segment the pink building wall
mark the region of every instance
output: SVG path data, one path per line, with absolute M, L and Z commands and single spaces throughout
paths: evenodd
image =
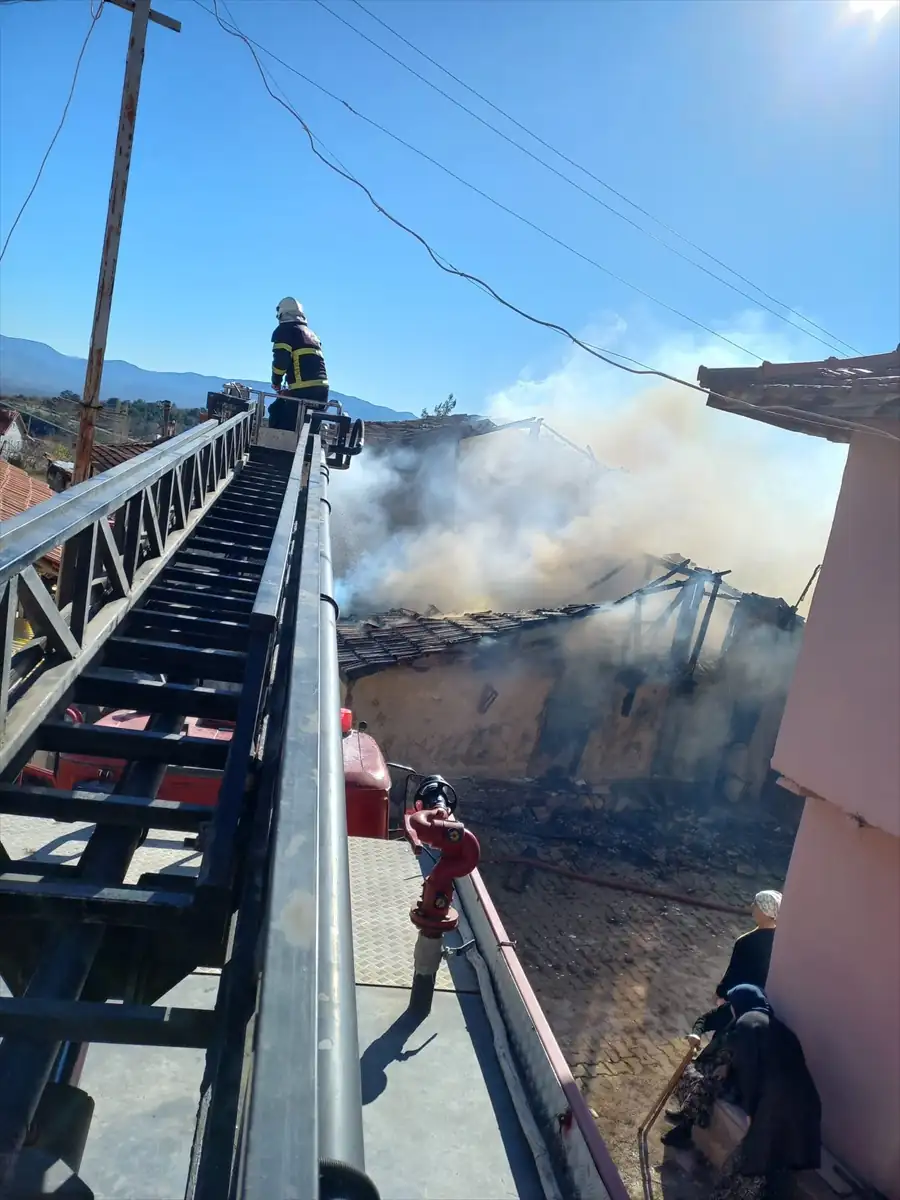
M 832 803 L 809 799 L 806 804 L 790 865 L 767 988 L 777 1012 L 799 1036 L 823 1101 L 823 1142 L 831 1151 L 892 1200 L 900 1200 L 900 839 L 875 828 L 862 827 Z
M 894 835 L 900 835 L 900 441 L 866 434 L 853 436 L 828 546 L 771 765 L 807 793 L 818 795 Z
M 834 521 L 772 761 L 773 767 L 808 796 L 788 874 L 768 985 L 774 1006 L 799 1035 L 823 1100 L 823 1139 L 826 1147 L 893 1200 L 900 1200 L 900 442 L 858 433 L 852 439 Z

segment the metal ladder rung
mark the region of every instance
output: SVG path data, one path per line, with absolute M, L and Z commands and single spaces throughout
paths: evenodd
M 215 720 L 236 721 L 240 694 L 211 688 L 171 682 L 161 683 L 150 680 L 124 680 L 101 669 L 82 676 L 75 683 L 75 703 L 93 704 L 103 707 L 127 708 L 143 713 L 177 714 Z
M 226 740 L 189 737 L 184 735 L 120 729 L 95 725 L 78 725 L 63 721 L 50 721 L 43 724 L 38 732 L 38 743 L 41 749 L 79 755 L 129 761 L 140 760 L 165 763 L 172 766 L 185 766 L 216 770 L 224 769 L 230 743 Z
M 0 873 L 0 898 L 4 919 L 24 918 L 33 919 L 39 911 L 42 919 L 72 921 L 81 919 L 90 923 L 118 924 L 132 928 L 153 928 L 166 925 L 174 919 L 181 924 L 193 903 L 193 895 L 178 892 L 154 891 L 125 884 L 105 887 L 90 883 L 49 880 L 36 881 L 34 877 Z
M 81 821 L 99 824 L 114 824 L 177 831 L 195 831 L 212 818 L 215 809 L 206 806 L 124 795 L 99 793 L 84 789 L 64 790 L 28 785 L 0 784 L 0 813 L 73 822 Z
M 21 1036 L 82 1043 L 97 1043 L 206 1049 L 209 1045 L 215 1028 L 215 1010 L 176 1008 L 153 1005 L 113 1004 L 97 1002 L 15 998 L 0 998 L 0 1036 Z
M 182 581 L 196 589 L 199 595 L 214 589 L 213 594 L 220 595 L 236 592 L 236 598 L 254 600 L 258 589 L 258 580 L 224 574 L 219 572 L 203 571 L 187 564 L 182 567 L 171 567 L 166 570 L 161 580 L 162 587 L 171 582 Z M 227 590 L 223 590 L 223 585 L 227 585 Z
M 113 637 L 107 642 L 104 661 L 106 665 L 135 669 L 141 668 L 164 674 L 174 674 L 185 677 L 240 683 L 243 679 L 246 660 L 246 653 L 223 649 L 205 649 L 176 642 L 165 642 L 129 637 Z
M 225 650 L 236 650 L 247 645 L 248 621 L 236 622 L 232 619 L 211 620 L 206 617 L 175 612 L 158 613 L 142 609 L 135 617 L 129 627 L 130 632 L 139 637 L 153 638 L 167 635 L 171 638 L 177 638 L 181 644 Z

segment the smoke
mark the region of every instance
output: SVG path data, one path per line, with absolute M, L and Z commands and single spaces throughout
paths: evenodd
M 359 614 L 396 607 L 453 612 L 489 609 L 508 610 L 617 598 L 662 569 L 648 565 L 644 555 L 677 555 L 714 570 L 732 570 L 727 582 L 738 588 L 796 600 L 825 550 L 845 456 L 844 448 L 706 408 L 704 396 L 676 385 L 628 376 L 575 351 L 542 377 L 524 377 L 475 408 L 498 423 L 536 417 L 594 455 L 576 453 L 549 433 L 517 429 L 477 437 L 421 455 L 409 449 L 382 455 L 370 448 L 334 484 L 335 565 L 342 610 Z M 590 335 L 689 380 L 695 379 L 698 366 L 734 365 L 735 353 L 685 337 L 634 347 L 623 323 Z M 728 335 L 774 362 L 800 358 L 796 349 L 745 317 Z M 630 564 L 603 585 L 592 586 L 616 566 Z

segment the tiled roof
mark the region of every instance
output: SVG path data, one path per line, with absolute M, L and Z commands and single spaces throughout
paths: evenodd
M 477 433 L 487 432 L 495 428 L 494 423 L 485 418 L 463 414 L 453 414 L 443 417 L 428 417 L 403 421 L 375 422 L 365 422 L 365 438 L 368 445 L 380 447 L 407 445 L 421 441 L 458 441 Z
M 45 482 L 31 477 L 26 471 L 0 459 L 0 521 L 5 521 L 19 515 L 34 506 L 48 499 L 53 498 L 55 494 Z M 42 563 L 57 571 L 60 563 L 60 549 L 56 548 L 42 558 Z
M 92 462 L 95 473 L 99 473 L 121 464 L 150 449 L 158 444 L 159 439 L 154 440 L 138 440 L 115 444 L 105 445 L 95 444 L 92 453 Z
M 137 440 L 114 444 L 95 444 L 92 450 L 92 466 L 95 475 L 126 462 L 159 444 L 159 439 L 153 440 Z M 71 476 L 74 472 L 74 464 L 56 460 L 51 464 L 62 472 Z
M 491 637 L 507 635 L 557 620 L 581 617 L 596 610 L 596 605 L 579 604 L 556 609 L 543 609 L 509 613 L 482 612 L 448 616 L 425 616 L 408 610 L 398 609 L 359 621 L 338 623 L 339 667 L 345 678 L 369 674 L 431 654 L 438 654 Z
M 821 362 L 779 364 L 763 363 L 760 367 L 709 369 L 701 367 L 697 375 L 701 387 L 715 393 L 708 398 L 708 407 L 738 413 L 785 429 L 814 434 L 838 442 L 849 442 L 852 430 L 834 423 L 835 419 L 857 423 L 900 421 L 900 353 L 899 349 L 890 353 L 849 359 L 830 358 Z

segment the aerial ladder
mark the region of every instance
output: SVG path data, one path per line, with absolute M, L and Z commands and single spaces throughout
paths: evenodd
M 621 1185 L 477 873 L 477 841 L 457 815 L 455 791 L 440 775 L 376 766 L 375 790 L 402 796 L 391 833 L 348 838 L 347 715 L 341 706 L 330 538 L 329 477 L 350 467 L 364 445 L 364 430 L 336 405 L 299 405 L 294 432 L 266 429 L 263 396 L 231 384 L 209 398 L 212 419 L 5 522 L 0 543 L 0 975 L 9 992 L 0 996 L 0 1198 L 13 1200 L 50 1195 L 103 1200 L 82 1170 L 95 1102 L 80 1082 L 86 1061 L 108 1047 L 192 1048 L 206 1053 L 196 1120 L 184 1170 L 185 1200 L 325 1200 L 428 1195 L 469 1196 L 499 1169 L 478 1142 L 483 1139 L 523 1196 L 625 1197 Z M 392 1076 L 388 1142 L 398 1161 L 388 1165 L 377 1122 L 364 1127 L 363 1112 L 385 1112 L 367 1073 L 391 1037 L 411 1035 L 426 1020 L 435 1025 L 434 1053 L 446 1052 L 429 1080 Z M 83 823 L 84 846 L 74 862 L 5 849 L 5 829 L 19 817 Z M 197 837 L 199 866 L 180 872 L 136 869 L 151 830 Z M 217 773 L 216 804 L 159 798 L 167 773 Z M 456 1191 L 429 1191 L 429 1150 L 410 1148 L 408 1126 L 421 1120 L 423 1136 L 452 1157 Z M 118 763 L 108 781 L 63 786 L 48 764 L 65 756 Z M 213 1004 L 202 1007 L 158 1002 L 199 971 L 219 972 Z M 140 726 L 69 719 L 77 710 L 146 714 Z M 63 560 L 55 596 L 38 575 L 36 563 L 57 545 Z M 488 1136 L 441 1117 L 450 1102 L 497 1127 Z M 397 934 L 402 978 L 384 982 L 377 973 Z M 13 640 L 17 612 L 26 616 L 35 636 L 23 647 Z M 197 721 L 229 726 L 228 738 L 197 736 Z M 121 1080 L 121 1105 L 127 1114 L 136 1080 Z M 400 1016 L 378 1026 L 385 1003 L 401 1004 Z M 413 1072 L 411 1052 L 391 1060 Z

